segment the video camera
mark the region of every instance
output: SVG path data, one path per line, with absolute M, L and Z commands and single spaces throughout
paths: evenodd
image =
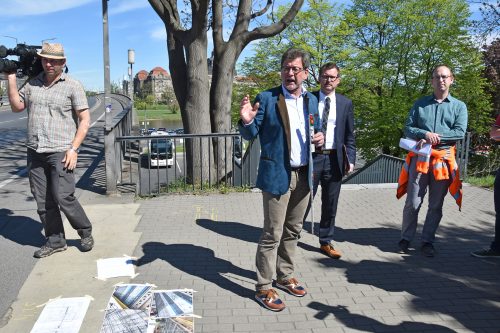
M 16 72 L 18 77 L 28 76 L 29 77 L 33 77 L 44 71 L 40 59 L 37 55 L 37 49 L 41 49 L 41 46 L 36 46 L 19 43 L 12 50 L 0 44 L 0 72 L 12 73 Z M 4 59 L 8 56 L 17 56 L 19 60 Z

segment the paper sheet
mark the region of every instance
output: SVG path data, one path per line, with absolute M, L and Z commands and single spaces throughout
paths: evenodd
M 43 310 L 32 329 L 30 333 L 78 333 L 90 303 L 91 297 L 76 297 L 74 298 L 63 298 L 50 300 L 45 306 Z
M 101 259 L 97 260 L 97 279 L 104 280 L 109 278 L 125 276 L 135 277 L 135 272 L 132 258 L 127 256 L 117 258 L 113 258 Z
M 417 141 L 411 139 L 405 138 L 401 138 L 399 144 L 400 147 L 406 150 L 411 151 L 419 155 L 426 156 L 430 156 L 431 152 L 431 145 L 426 143 L 427 144 L 423 144 L 422 148 L 418 149 L 416 148 L 417 142 Z

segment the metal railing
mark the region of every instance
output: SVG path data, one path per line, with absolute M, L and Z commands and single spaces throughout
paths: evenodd
M 404 163 L 404 159 L 388 155 L 382 154 L 374 159 L 365 164 L 365 165 L 354 173 L 349 175 L 343 179 L 343 184 L 366 184 L 389 183 L 397 183 L 401 169 Z M 463 179 L 467 177 L 467 168 L 469 152 L 470 136 L 470 132 L 467 132 L 464 138 L 456 143 L 456 159 L 460 173 L 460 178 Z
M 119 155 L 123 157 L 128 175 L 128 184 L 135 184 L 135 194 L 142 196 L 160 195 L 175 192 L 205 190 L 212 188 L 243 187 L 255 185 L 255 177 L 258 160 L 252 156 L 251 152 L 255 150 L 253 143 L 244 144 L 238 133 L 219 134 L 205 134 L 199 135 L 191 134 L 128 136 L 115 137 L 116 143 L 115 147 L 120 150 Z M 225 155 L 214 159 L 214 142 L 230 149 L 224 149 Z M 189 162 L 188 151 L 200 154 L 199 164 L 195 167 L 193 161 Z M 123 168 L 121 172 L 123 180 Z
M 129 97 L 121 94 L 111 94 L 108 99 L 104 98 L 105 116 L 106 119 L 104 131 L 104 135 L 106 170 L 106 193 L 112 195 L 118 193 L 117 184 L 125 184 L 124 177 L 126 164 L 124 162 L 125 152 L 132 149 L 130 146 L 126 148 L 126 144 L 116 140 L 117 137 L 126 136 L 132 134 L 133 119 L 132 104 Z M 123 109 L 113 116 L 112 113 L 113 106 Z M 132 183 L 132 174 L 130 174 L 129 183 Z M 129 159 L 129 166 L 133 162 Z

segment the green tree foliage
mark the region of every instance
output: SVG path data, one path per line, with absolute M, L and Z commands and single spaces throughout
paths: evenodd
M 246 59 L 240 69 L 255 82 L 257 89 L 264 90 L 279 85 L 281 81 L 279 73 L 281 57 L 285 50 L 294 46 L 302 48 L 311 53 L 311 65 L 308 83 L 309 87 L 318 87 L 318 70 L 323 64 L 334 59 L 341 65 L 349 58 L 349 52 L 345 49 L 346 27 L 340 17 L 343 7 L 324 0 L 309 0 L 306 8 L 302 10 L 288 28 L 278 35 L 259 42 L 255 48 L 256 52 L 254 56 Z M 278 16 L 287 11 L 287 7 L 283 6 L 278 9 Z
M 439 64 L 448 64 L 455 73 L 455 83 L 450 93 L 467 104 L 469 113 L 469 130 L 478 133 L 485 133 L 490 122 L 489 117 L 491 105 L 485 91 L 487 83 L 482 76 L 484 66 L 481 52 L 474 45 L 469 32 L 469 9 L 465 0 L 353 0 L 353 4 L 344 11 L 326 1 L 310 1 L 307 9 L 301 12 L 289 28 L 279 35 L 258 45 L 255 56 L 247 60 L 242 66 L 243 72 L 258 78 L 257 85 L 263 89 L 279 83 L 279 77 L 266 76 L 279 68 L 279 58 L 284 50 L 293 45 L 308 50 L 313 55 L 310 88 L 316 87 L 317 69 L 327 61 L 337 62 L 341 68 L 342 81 L 338 90 L 354 101 L 357 145 L 365 158 L 370 159 L 380 153 L 400 156 L 404 153 L 398 146 L 399 139 L 403 134 L 403 128 L 411 106 L 419 97 L 432 93 L 430 78 L 434 67 Z

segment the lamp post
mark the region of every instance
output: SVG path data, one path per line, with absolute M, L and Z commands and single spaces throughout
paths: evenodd
M 130 81 L 129 91 L 128 93 L 133 103 L 133 94 L 134 90 L 133 85 L 133 65 L 135 62 L 135 53 L 134 49 L 129 49 L 128 52 L 128 64 L 130 65 L 129 70 L 129 83 Z
M 104 75 L 104 100 L 105 126 L 104 130 L 105 134 L 104 143 L 105 148 L 106 192 L 109 195 L 118 195 L 117 186 L 117 179 L 115 153 L 115 133 L 112 127 L 111 102 L 110 66 L 109 55 L 109 41 L 108 18 L 108 0 L 102 0 L 103 37 L 103 53 Z
M 133 65 L 135 62 L 135 53 L 134 49 L 128 49 L 128 63 L 130 66 L 128 70 L 129 79 L 128 94 L 129 97 L 131 101 L 131 107 L 130 112 L 132 112 L 132 124 L 136 124 L 137 122 L 136 116 L 133 111 L 134 101 L 134 92 L 133 71 Z

